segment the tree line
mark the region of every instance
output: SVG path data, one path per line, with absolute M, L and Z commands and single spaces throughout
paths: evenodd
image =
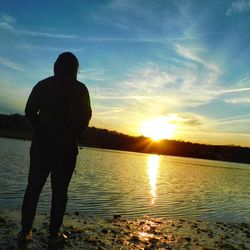
M 80 137 L 79 144 L 80 146 L 84 146 L 109 149 L 118 150 L 123 150 L 136 152 L 149 153 L 177 156 L 197 158 L 217 160 L 246 163 L 250 163 L 250 148 L 231 145 L 211 145 L 188 142 L 167 139 L 158 141 L 153 141 L 149 138 L 142 136 L 132 136 L 110 130 L 93 127 L 89 127 L 84 134 Z M 14 138 L 30 140 L 32 136 L 32 127 L 27 118 L 19 114 L 7 115 L 0 114 L 0 136 Z

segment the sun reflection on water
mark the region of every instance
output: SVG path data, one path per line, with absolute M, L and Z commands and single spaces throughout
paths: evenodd
M 157 178 L 159 163 L 159 158 L 161 158 L 157 155 L 150 155 L 148 158 L 148 173 L 150 185 L 150 192 L 152 196 L 151 203 L 151 205 L 154 205 L 156 197 L 157 197 L 156 190 Z

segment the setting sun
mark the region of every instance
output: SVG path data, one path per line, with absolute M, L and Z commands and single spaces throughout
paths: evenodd
M 166 118 L 162 117 L 147 121 L 144 123 L 143 124 L 140 131 L 144 136 L 152 138 L 154 140 L 169 139 L 173 138 L 175 132 L 176 126 L 175 124 L 169 122 Z

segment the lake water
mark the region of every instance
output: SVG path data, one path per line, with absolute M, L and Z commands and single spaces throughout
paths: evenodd
M 179 157 L 163 156 L 89 148 L 84 148 L 79 150 L 78 160 L 75 174 L 73 175 L 69 190 L 69 200 L 67 209 L 70 213 L 77 211 L 84 214 L 91 215 L 111 216 L 115 214 L 121 214 L 128 218 L 132 218 L 145 215 L 150 215 L 171 218 L 180 218 L 212 220 L 231 222 L 250 222 L 250 165 Z M 20 209 L 26 185 L 29 161 L 29 152 L 30 142 L 19 140 L 0 138 L 0 208 Z M 40 212 L 49 211 L 51 196 L 49 179 L 40 197 L 38 208 Z

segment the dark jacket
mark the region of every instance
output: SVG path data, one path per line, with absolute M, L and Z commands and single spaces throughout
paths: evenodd
M 72 80 L 71 82 L 67 82 L 57 77 L 53 76 L 36 83 L 28 99 L 25 110 L 25 114 L 31 122 L 34 128 L 33 141 L 42 146 L 49 147 L 49 146 L 62 148 L 63 149 L 73 147 L 75 147 L 77 140 L 81 134 L 88 126 L 92 114 L 89 95 L 87 87 L 82 83 L 76 80 Z

